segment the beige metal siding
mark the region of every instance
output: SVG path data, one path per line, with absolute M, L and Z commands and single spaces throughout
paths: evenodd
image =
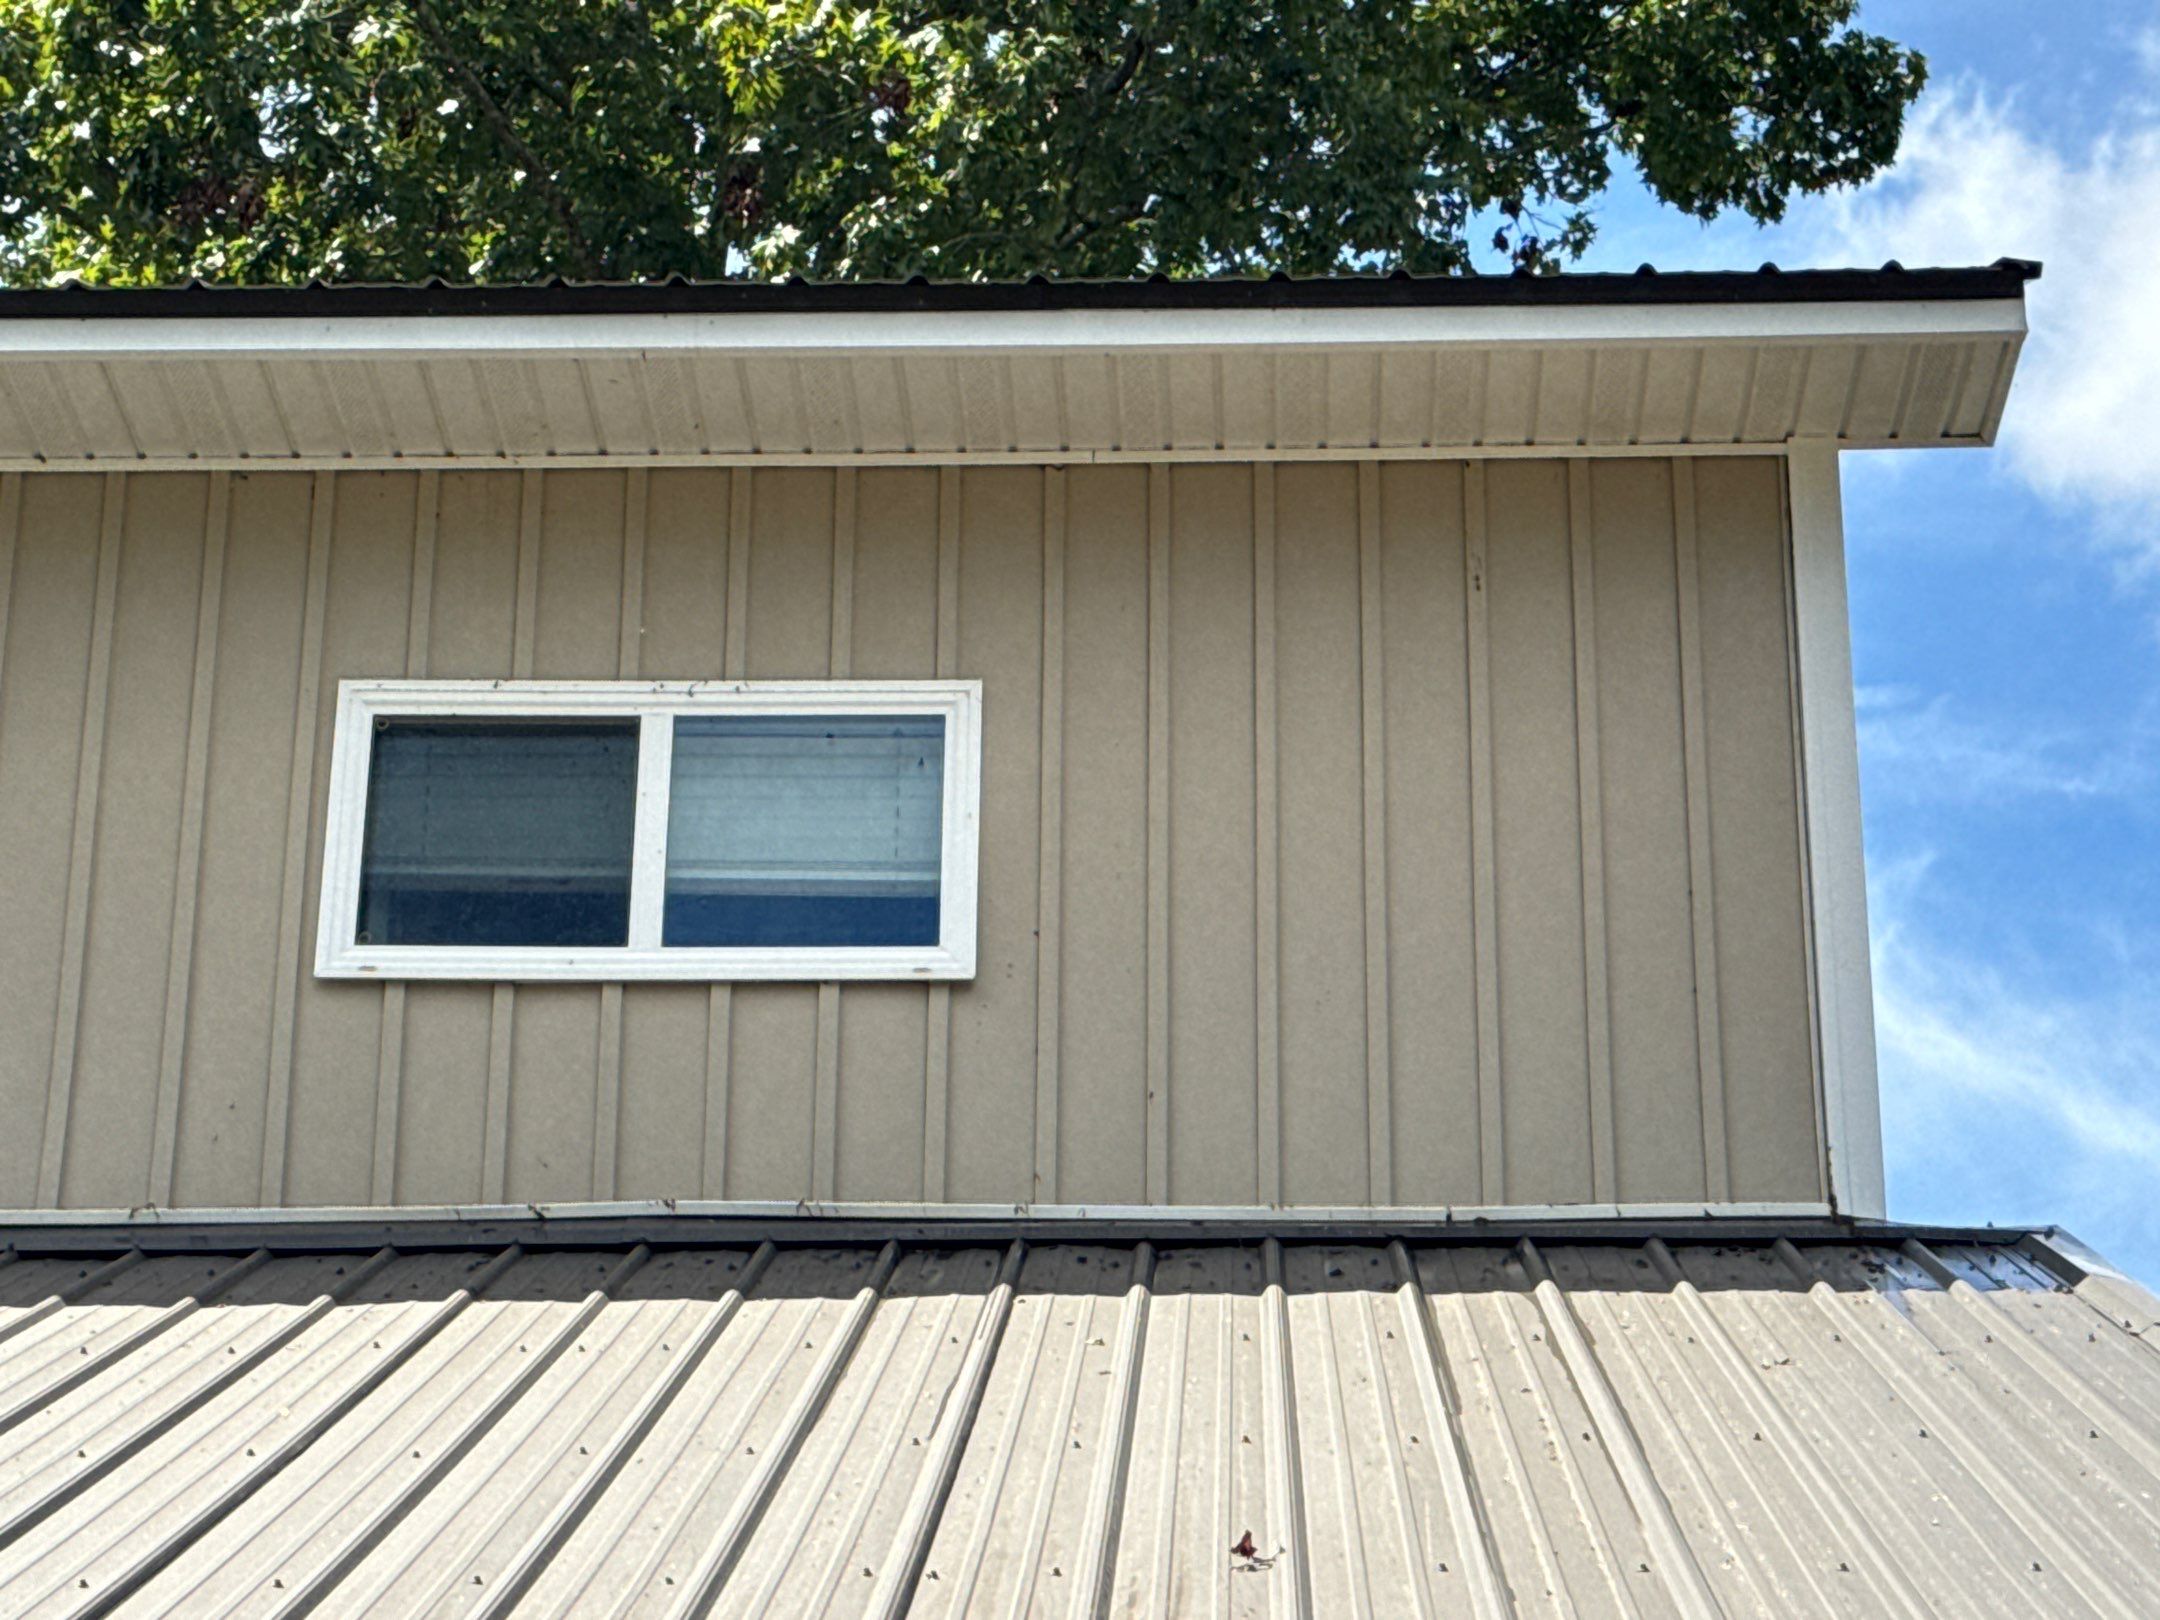
M 1781 470 L 1773 458 L 1468 463 L 14 476 L 0 480 L 0 914 L 0 1156 L 0 1206 L 444 1203 L 661 1197 L 1245 1205 L 1819 1200 L 1823 1195 L 1806 971 Z M 316 982 L 309 969 L 336 682 L 353 676 L 921 676 L 980 676 L 986 688 L 980 973 L 969 985 L 519 986 Z

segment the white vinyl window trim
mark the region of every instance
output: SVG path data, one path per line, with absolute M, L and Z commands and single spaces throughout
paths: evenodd
M 318 978 L 507 981 L 704 981 L 965 980 L 975 976 L 981 760 L 981 682 L 974 680 L 868 681 L 533 681 L 346 680 L 340 683 L 329 788 L 315 967 Z M 944 722 L 938 942 L 931 946 L 667 946 L 662 944 L 674 721 L 708 715 L 940 717 Z M 357 942 L 371 756 L 378 720 L 635 720 L 640 730 L 627 945 L 615 946 L 385 945 Z

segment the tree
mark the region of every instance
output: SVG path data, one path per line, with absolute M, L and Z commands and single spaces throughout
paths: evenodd
M 1474 252 L 1534 270 L 1580 255 L 1595 230 L 1590 206 L 1618 163 L 1632 162 L 1665 203 L 1704 219 L 1731 208 L 1770 222 L 1793 194 L 1862 182 L 1889 162 L 1926 69 L 1920 57 L 1855 26 L 1852 0 L 920 0 L 0 0 L 0 279 L 183 280 L 649 278 L 666 276 L 983 277 L 1469 269 Z

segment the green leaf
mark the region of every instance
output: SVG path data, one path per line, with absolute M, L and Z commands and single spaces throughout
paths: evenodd
M 1583 254 L 1617 153 L 1670 205 L 1704 219 L 1729 209 L 1772 221 L 1795 194 L 1860 183 L 1887 166 L 1926 69 L 1918 56 L 1855 26 L 1853 0 L 929 0 L 907 6 L 824 0 L 597 0 L 544 8 L 502 0 L 71 0 L 0 0 L 0 279 L 158 282 L 206 274 L 229 280 L 723 276 L 990 277 L 1469 269 L 1475 249 L 1523 269 L 1548 270 Z

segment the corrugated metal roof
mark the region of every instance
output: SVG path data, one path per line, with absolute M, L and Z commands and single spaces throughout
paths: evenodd
M 2025 1243 L 1682 1242 L 1637 1243 L 929 1246 L 884 1245 L 20 1259 L 0 1270 L 0 1610 L 10 1614 L 894 1615 L 2155 1614 L 2160 1596 L 2160 1302 Z

